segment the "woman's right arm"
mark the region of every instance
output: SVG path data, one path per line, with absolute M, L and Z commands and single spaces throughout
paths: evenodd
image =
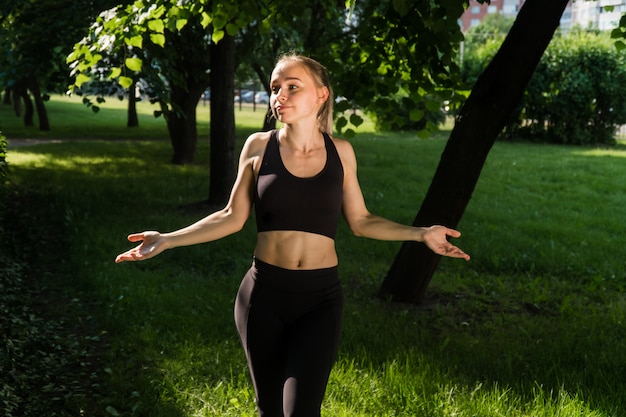
M 237 177 L 228 202 L 225 207 L 186 227 L 169 233 L 161 233 L 154 231 L 143 232 L 129 235 L 128 240 L 132 242 L 141 242 L 139 245 L 117 256 L 115 262 L 146 260 L 155 256 L 167 249 L 213 241 L 234 233 L 242 229 L 250 215 L 254 201 L 255 167 L 262 155 L 263 143 L 262 134 L 256 134 L 247 139 L 240 156 Z

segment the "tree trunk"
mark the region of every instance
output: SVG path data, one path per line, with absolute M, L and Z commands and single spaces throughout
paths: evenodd
M 461 109 L 427 194 L 413 224 L 419 226 L 438 224 L 456 228 L 471 197 L 488 154 L 497 137 L 522 97 L 524 91 L 540 59 L 553 36 L 568 0 L 555 0 L 548 2 L 540 0 L 527 0 L 520 11 L 514 24 L 499 51 L 477 81 L 468 99 Z M 414 242 L 404 242 L 381 286 L 379 294 L 394 301 L 416 303 L 423 301 L 428 286 L 440 259 L 423 244 Z
M 268 86 L 268 82 L 269 76 L 264 72 L 263 67 L 259 64 L 254 62 L 253 68 L 259 79 L 261 83 L 263 90 L 267 92 L 269 97 L 271 95 Z M 272 130 L 276 128 L 276 120 L 268 103 L 266 110 L 266 116 L 263 123 L 262 131 L 268 131 Z
M 208 204 L 214 206 L 221 206 L 227 202 L 233 185 L 236 174 L 234 103 L 235 42 L 233 37 L 227 35 L 216 44 L 211 44 L 211 91 L 210 112 L 211 116 L 210 131 L 210 180 Z
M 197 142 L 196 109 L 200 96 L 198 92 L 187 91 L 187 88 L 171 86 L 171 99 L 173 107 L 179 111 L 174 110 L 170 111 L 167 120 L 169 134 L 173 150 L 172 163 L 181 165 L 192 163 L 194 158 Z
M 137 99 L 136 98 L 136 90 L 137 84 L 135 80 L 129 89 L 128 98 L 127 121 L 127 127 L 139 127 L 138 116 L 136 106 Z
M 34 109 L 32 101 L 29 95 L 24 81 L 20 81 L 15 84 L 13 88 L 13 104 L 15 113 L 18 117 L 22 115 L 22 101 L 24 105 L 24 113 L 23 120 L 26 127 L 34 126 Z
M 39 121 L 39 131 L 50 131 L 50 125 L 49 120 L 44 102 L 41 96 L 41 93 L 38 81 L 34 76 L 30 76 L 27 80 L 27 85 L 33 96 L 38 117 Z

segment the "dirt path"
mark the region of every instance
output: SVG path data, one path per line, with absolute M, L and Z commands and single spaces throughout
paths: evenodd
M 63 141 L 59 139 L 8 139 L 8 149 L 13 148 L 20 147 L 29 146 L 46 143 L 60 143 Z

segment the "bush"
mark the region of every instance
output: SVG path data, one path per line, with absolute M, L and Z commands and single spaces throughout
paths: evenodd
M 591 145 L 610 145 L 615 143 L 615 133 L 618 127 L 626 123 L 626 98 L 619 88 L 626 83 L 625 60 L 617 51 L 608 33 L 574 31 L 566 35 L 557 35 L 547 49 L 530 81 L 520 105 L 504 131 L 507 137 L 520 137 L 560 144 Z M 489 62 L 499 47 L 502 38 L 495 39 L 481 43 L 474 42 L 472 48 L 466 52 L 462 68 L 463 79 L 468 85 L 472 85 Z
M 547 50 L 529 84 L 521 106 L 522 110 L 514 128 L 533 137 L 539 137 L 553 143 L 584 145 L 601 144 L 615 144 L 615 131 L 621 125 L 626 123 L 626 98 L 619 87 L 626 83 L 626 70 L 623 59 L 605 34 L 597 34 L 582 32 L 577 32 L 565 37 L 557 37 Z

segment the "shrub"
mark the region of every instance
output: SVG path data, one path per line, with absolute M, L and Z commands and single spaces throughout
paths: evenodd
M 528 86 L 521 102 L 506 128 L 504 137 L 520 137 L 554 143 L 583 145 L 614 144 L 616 128 L 626 123 L 626 98 L 619 88 L 626 83 L 626 71 L 625 60 L 616 49 L 608 34 L 576 30 L 566 35 L 557 35 L 544 54 Z M 462 75 L 465 82 L 471 86 L 489 63 L 499 47 L 503 38 L 498 35 L 481 43 L 473 41 L 471 49 L 467 50 L 462 67 Z
M 596 144 L 613 144 L 616 128 L 626 123 L 626 99 L 620 88 L 626 81 L 626 72 L 624 61 L 606 35 L 583 32 L 577 32 L 565 37 L 557 37 L 547 50 L 530 82 L 521 105 L 521 111 L 514 127 L 519 132 L 528 134 L 532 137 L 539 137 L 553 143 L 585 145 Z

